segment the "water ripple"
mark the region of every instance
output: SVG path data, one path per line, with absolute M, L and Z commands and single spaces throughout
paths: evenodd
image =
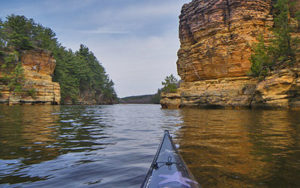
M 161 138 L 164 129 L 168 129 L 186 162 L 199 182 L 206 187 L 274 187 L 279 186 L 300 187 L 300 126 L 300 118 L 297 112 L 281 111 L 223 110 L 199 110 L 195 109 L 177 110 L 162 110 L 159 105 L 116 105 L 112 106 L 0 106 L 0 187 L 108 187 L 139 187 L 143 180 L 151 163 Z

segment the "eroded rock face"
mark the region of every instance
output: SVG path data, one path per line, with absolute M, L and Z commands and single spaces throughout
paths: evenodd
M 289 69 L 284 69 L 274 73 L 266 78 L 262 81 L 257 84 L 253 100 L 251 105 L 254 107 L 286 108 L 291 108 L 300 109 L 300 67 Z
M 180 18 L 180 29 L 179 31 L 181 46 L 178 52 L 178 59 L 177 66 L 179 75 L 183 80 L 176 94 L 163 94 L 161 102 L 163 108 L 190 107 L 257 107 L 284 108 L 300 108 L 300 53 L 296 54 L 296 62 L 294 66 L 273 72 L 262 81 L 257 79 L 246 76 L 251 66 L 249 59 L 251 55 L 251 44 L 257 41 L 257 38 L 261 32 L 266 39 L 272 38 L 272 33 L 268 29 L 273 26 L 273 18 L 270 13 L 271 9 L 271 0 L 193 0 L 192 2 L 183 6 Z M 294 29 L 293 37 L 299 36 L 299 21 L 298 23 L 291 19 L 291 23 Z M 294 0 L 296 5 L 291 12 L 292 15 L 299 9 L 300 1 Z
M 193 0 L 192 2 L 183 6 L 180 18 L 180 24 L 179 33 L 181 45 L 178 55 L 177 67 L 179 76 L 186 82 L 227 77 L 232 77 L 245 76 L 251 65 L 249 58 L 251 54 L 251 45 L 257 38 L 260 33 L 267 33 L 267 26 L 272 26 L 273 22 L 270 14 L 271 6 L 271 0 Z
M 223 78 L 192 82 L 182 82 L 177 92 L 173 94 L 162 94 L 161 104 L 163 108 L 195 107 L 227 107 L 238 108 L 242 107 L 267 108 L 281 108 L 300 109 L 300 66 L 292 68 L 284 69 L 277 72 L 273 72 L 270 76 L 268 76 L 262 81 L 248 77 L 241 77 Z
M 21 60 L 23 67 L 39 74 L 44 75 L 51 76 L 54 72 L 56 64 L 56 61 L 51 54 L 52 53 L 42 50 L 36 50 L 32 51 L 24 51 L 22 55 Z
M 34 50 L 30 51 L 25 51 L 22 55 L 21 60 L 24 71 L 25 84 L 24 84 L 23 88 L 26 92 L 18 93 L 10 92 L 8 87 L 4 85 L 0 85 L 0 89 L 1 93 L 0 100 L 1 103 L 16 104 L 22 103 L 29 104 L 37 103 L 48 104 L 60 104 L 60 85 L 56 82 L 52 82 L 52 75 L 56 66 L 56 62 L 51 53 L 46 51 L 40 50 Z M 34 90 L 34 92 L 30 94 L 25 90 Z
M 237 77 L 233 78 L 223 78 L 192 82 L 185 82 L 181 83 L 180 87 L 177 92 L 177 94 L 172 95 L 177 97 L 171 97 L 167 94 L 163 94 L 161 102 L 163 108 L 185 107 L 224 107 L 222 106 L 231 107 L 249 107 L 251 103 L 257 82 L 258 81 L 249 77 Z
M 182 97 L 180 92 L 179 91 L 175 93 L 162 93 L 161 96 L 160 105 L 161 103 L 162 108 L 172 109 L 176 109 L 181 107 L 181 101 L 182 101 L 181 99 Z

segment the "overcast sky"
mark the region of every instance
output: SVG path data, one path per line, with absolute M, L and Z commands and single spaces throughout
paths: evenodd
M 179 46 L 178 30 L 179 16 L 182 5 L 191 0 L 0 0 L 1 4 L 0 9 L 0 16 L 3 20 L 6 16 L 11 14 L 22 15 L 33 19 L 44 26 L 49 27 L 55 32 L 60 43 L 64 46 L 73 50 L 78 50 L 80 44 L 87 45 L 105 68 L 110 77 L 114 81 L 116 91 L 119 97 L 134 95 L 149 94 L 155 93 L 161 86 L 161 81 L 168 75 L 173 74 L 177 75 L 176 67 L 177 53 Z

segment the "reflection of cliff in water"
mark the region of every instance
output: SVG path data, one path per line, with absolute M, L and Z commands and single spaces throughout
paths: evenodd
M 59 147 L 56 147 L 55 144 L 58 136 L 56 126 L 55 128 L 56 123 L 59 119 L 58 115 L 54 115 L 52 114 L 59 110 L 60 106 L 16 106 L 12 107 L 4 106 L 0 107 L 1 114 L 0 129 L 0 143 L 1 141 L 0 150 L 0 159 L 22 159 L 22 163 L 27 164 L 33 164 L 38 163 L 42 161 L 50 160 L 58 156 Z M 13 115 L 14 119 L 10 119 Z
M 281 111 L 260 111 L 242 110 L 238 111 L 232 110 L 211 110 L 185 109 L 181 111 L 184 126 L 177 132 L 177 138 L 180 145 L 180 151 L 196 177 L 205 187 L 243 187 L 247 186 L 254 187 L 279 186 L 294 186 L 300 184 L 300 167 L 299 161 L 300 155 L 300 145 L 299 141 L 300 133 L 300 118 L 297 112 Z M 299 182 L 294 182 L 297 178 Z
M 58 136 L 56 128 L 55 129 L 56 121 L 60 118 L 56 115 L 51 115 L 59 109 L 59 106 L 16 106 L 12 107 L 4 106 L 0 106 L 0 114 L 1 118 L 0 125 L 0 160 L 2 164 L 2 174 L 0 171 L 0 183 L 17 183 L 29 181 L 37 181 L 45 179 L 45 177 L 26 175 L 24 174 L 25 166 L 29 165 L 36 164 L 56 158 L 59 154 L 60 147 L 55 145 Z M 10 168 L 16 170 L 9 170 Z
M 55 171 L 65 167 L 56 165 L 54 161 L 65 161 L 64 165 L 68 165 L 68 161 L 60 158 L 68 157 L 68 153 L 73 156 L 69 159 L 71 163 L 75 160 L 78 164 L 87 163 L 94 159 L 87 154 L 91 155 L 91 151 L 99 151 L 112 142 L 104 139 L 109 138 L 103 132 L 106 126 L 101 124 L 101 115 L 97 110 L 91 109 L 80 106 L 50 106 L 46 105 L 38 106 L 0 106 L 0 183 L 8 183 L 12 184 L 26 182 L 30 181 L 33 182 L 47 179 L 55 174 Z M 82 152 L 84 157 L 80 156 L 77 160 L 75 154 Z M 39 168 L 38 165 L 47 167 L 45 169 L 33 170 Z

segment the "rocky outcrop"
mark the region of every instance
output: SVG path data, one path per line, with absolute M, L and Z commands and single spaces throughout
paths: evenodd
M 287 68 L 273 72 L 262 81 L 254 78 L 248 77 L 247 73 L 251 67 L 251 63 L 249 59 L 251 55 L 251 45 L 255 42 L 261 33 L 267 39 L 273 36 L 269 30 L 273 25 L 273 17 L 270 13 L 272 7 L 271 0 L 193 0 L 192 2 L 183 6 L 180 18 L 180 22 L 179 35 L 181 44 L 178 54 L 177 69 L 182 81 L 179 88 L 176 93 L 169 94 L 163 93 L 162 95 L 161 104 L 163 108 L 196 107 L 259 107 L 282 108 L 300 108 L 300 87 L 299 83 L 300 67 L 300 53 L 297 54 L 297 60 L 293 67 Z M 296 33 L 291 34 L 294 36 L 299 36 L 299 23 L 291 23 Z M 296 1 L 296 8 L 300 6 L 300 2 Z M 292 9 L 291 14 L 296 12 Z
M 202 81 L 190 82 L 182 82 L 177 92 L 169 94 L 163 93 L 162 95 L 161 104 L 163 108 L 197 107 L 221 107 L 240 108 L 245 107 L 262 108 L 283 108 L 300 109 L 300 67 L 298 68 L 284 69 L 273 73 L 262 81 L 249 77 L 238 77 L 214 79 Z
M 280 70 L 265 78 L 265 80 L 258 82 L 255 91 L 253 99 L 251 106 L 255 107 L 284 108 L 300 109 L 300 67 L 297 68 L 285 69 Z
M 183 96 L 180 91 L 175 92 L 177 93 L 161 93 L 161 98 L 160 103 L 163 109 L 164 108 L 173 109 L 180 108 L 181 106 L 181 101 L 183 100 L 181 100 Z
M 169 94 L 163 94 L 161 103 L 164 108 L 174 108 L 177 106 L 173 104 L 176 103 L 178 107 L 219 107 L 223 106 L 230 107 L 249 107 L 251 103 L 253 96 L 254 91 L 256 86 L 257 80 L 253 79 L 249 77 L 237 77 L 233 78 L 224 78 L 207 80 L 203 81 L 189 82 L 182 82 L 176 94 L 171 94 L 174 96 L 170 98 Z
M 273 24 L 272 17 L 270 14 L 271 6 L 271 0 L 193 0 L 192 2 L 183 6 L 180 18 L 180 23 L 179 34 L 181 45 L 178 55 L 178 60 L 177 64 L 178 72 L 183 81 L 188 82 L 227 77 L 237 77 L 246 75 L 251 65 L 249 59 L 251 52 L 251 44 L 257 40 L 257 36 L 261 33 L 266 33 L 267 28 Z
M 24 75 L 25 81 L 23 88 L 24 92 L 19 93 L 15 93 L 9 89 L 6 85 L 0 85 L 0 92 L 1 90 L 0 101 L 1 103 L 16 104 L 22 103 L 29 104 L 37 103 L 48 104 L 60 104 L 60 87 L 59 83 L 52 82 L 52 75 L 56 66 L 56 62 L 51 53 L 46 51 L 40 50 L 33 50 L 31 51 L 24 51 L 21 57 L 22 67 L 24 71 Z M 31 91 L 30 95 L 27 91 Z

